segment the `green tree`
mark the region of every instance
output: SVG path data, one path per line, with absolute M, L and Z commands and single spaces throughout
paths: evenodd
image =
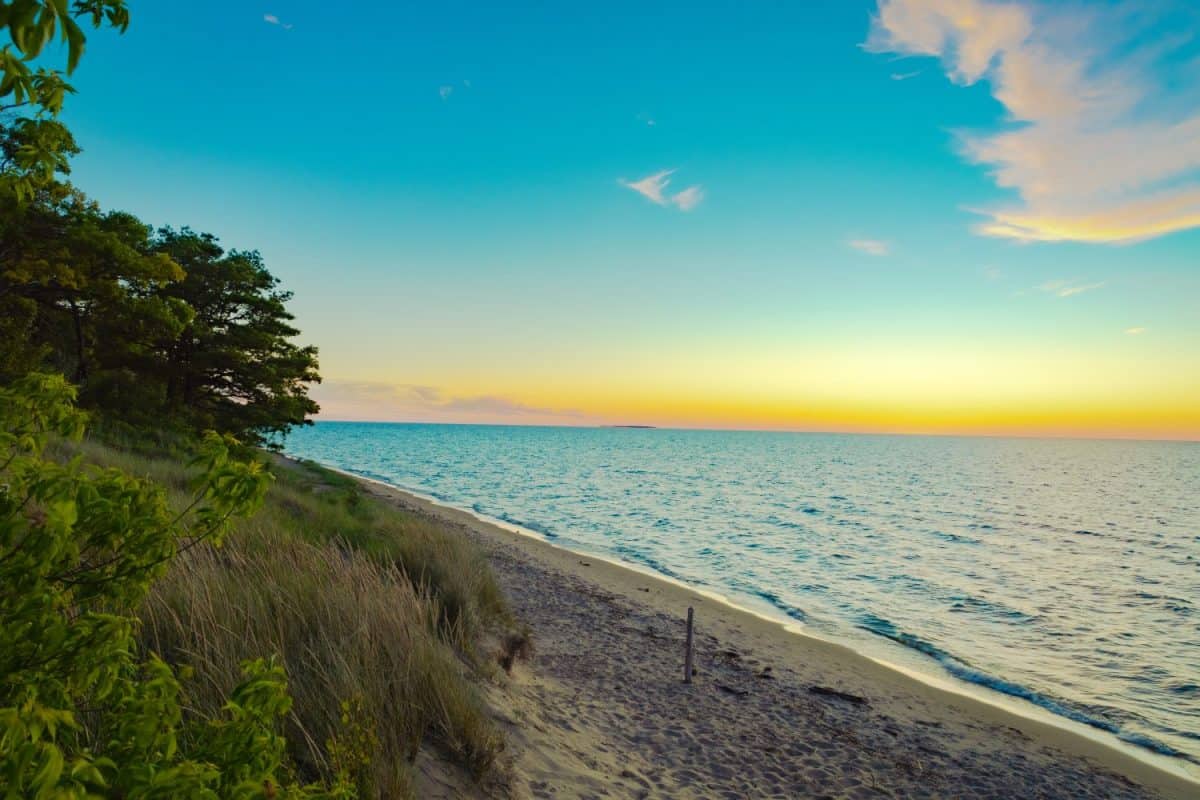
M 316 347 L 297 345 L 291 340 L 300 332 L 290 324 L 294 318 L 285 307 L 292 294 L 278 288 L 279 281 L 267 270 L 258 252 L 233 250 L 226 253 L 211 235 L 165 229 L 158 233 L 160 251 L 182 267 L 187 276 L 164 287 L 165 294 L 187 304 L 194 316 L 169 349 L 166 397 L 170 413 L 192 419 L 194 425 L 231 432 L 259 444 L 297 425 L 309 424 L 307 418 L 320 409 L 308 395 L 308 385 L 319 381 Z
M 129 392 L 144 384 L 135 379 L 160 367 L 165 344 L 176 336 L 192 315 L 186 305 L 161 293 L 166 284 L 182 279 L 183 271 L 164 254 L 155 251 L 150 228 L 128 213 L 103 212 L 80 193 L 68 189 L 57 200 L 43 191 L 31 202 L 10 205 L 0 210 L 0 307 L 24 335 L 14 336 L 3 350 L 9 354 L 0 363 L 0 376 L 13 377 L 38 362 L 70 376 L 82 389 L 87 405 L 96 405 L 95 398 L 107 393 L 110 408 L 130 404 Z
M 260 462 L 235 459 L 236 441 L 213 434 L 206 437 L 195 463 L 200 471 L 193 502 L 181 513 L 169 508 L 162 488 L 112 470 L 85 467 L 77 460 L 63 465 L 42 456 L 50 434 L 79 437 L 85 419 L 73 406 L 74 390 L 62 377 L 33 374 L 0 392 L 0 782 L 6 797 L 57 798 L 101 797 L 188 798 L 349 797 L 354 793 L 345 779 L 331 790 L 288 783 L 280 721 L 290 707 L 283 670 L 268 660 L 244 664 L 245 677 L 217 719 L 184 719 L 179 675 L 155 656 L 140 657 L 135 649 L 133 611 L 178 551 L 206 540 L 219 543 L 233 517 L 249 514 L 262 500 L 269 478 Z

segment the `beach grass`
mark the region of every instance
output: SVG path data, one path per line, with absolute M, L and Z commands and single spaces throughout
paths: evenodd
M 180 554 L 139 612 L 142 646 L 193 672 L 185 687 L 190 710 L 212 715 L 241 679 L 241 661 L 276 654 L 286 670 L 293 703 L 286 730 L 292 764 L 302 777 L 328 777 L 339 769 L 353 773 L 364 797 L 413 797 L 413 761 L 422 746 L 428 745 L 444 760 L 478 779 L 489 776 L 504 745 L 480 692 L 481 680 L 498 669 L 481 644 L 485 637 L 511 637 L 514 628 L 507 604 L 483 555 L 461 533 L 438 521 L 384 505 L 367 495 L 359 482 L 315 465 L 274 457 L 271 464 L 276 479 L 260 512 L 239 524 L 220 548 L 202 545 Z M 181 507 L 188 501 L 189 470 L 180 454 L 91 439 L 55 447 L 62 458 L 80 453 L 86 461 L 123 470 L 166 486 L 173 504 Z

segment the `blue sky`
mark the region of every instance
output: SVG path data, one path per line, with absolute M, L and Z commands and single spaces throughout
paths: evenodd
M 1199 202 L 1200 131 L 1198 15 L 1183 2 L 1140 5 L 992 3 L 973 0 L 814 3 L 386 4 L 332 8 L 327 2 L 135 3 L 128 35 L 93 35 L 66 116 L 85 149 L 75 165 L 75 181 L 106 206 L 131 210 L 153 224 L 187 225 L 217 234 L 227 246 L 259 249 L 290 290 L 305 339 L 320 346 L 326 385 L 317 391 L 329 416 L 470 421 L 650 421 L 667 424 L 850 429 L 1028 431 L 1200 436 L 1200 420 L 1183 399 L 1200 385 Z M 942 426 L 932 416 L 948 408 L 959 422 Z M 672 169 L 665 188 L 651 179 Z

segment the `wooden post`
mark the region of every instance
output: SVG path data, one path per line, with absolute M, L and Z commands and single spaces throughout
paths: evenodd
M 693 652 L 694 648 L 693 637 L 693 626 L 694 612 L 693 607 L 688 607 L 687 614 L 686 648 L 685 657 L 684 683 L 689 685 L 692 681 L 693 671 Z

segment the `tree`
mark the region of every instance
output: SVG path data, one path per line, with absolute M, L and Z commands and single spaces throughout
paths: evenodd
M 33 374 L 0 392 L 0 677 L 0 782 L 6 797 L 63 798 L 99 797 L 186 798 L 353 797 L 352 783 L 344 777 L 331 789 L 287 784 L 280 724 L 290 705 L 283 670 L 267 659 L 244 664 L 245 682 L 234 691 L 219 719 L 184 719 L 179 674 L 155 656 L 139 657 L 135 644 L 133 610 L 179 551 L 205 541 L 219 543 L 232 518 L 250 513 L 260 504 L 270 478 L 259 461 L 238 461 L 236 440 L 208 434 L 194 463 L 200 470 L 192 503 L 180 513 L 169 508 L 162 488 L 114 470 L 85 467 L 77 460 L 61 465 L 42 455 L 51 434 L 71 438 L 81 435 L 85 418 L 73 406 L 74 389 L 59 376 Z
M 266 268 L 258 252 L 233 250 L 226 253 L 212 236 L 185 230 L 162 229 L 158 235 L 158 250 L 183 268 L 186 277 L 163 288 L 166 295 L 187 304 L 194 315 L 171 346 L 168 355 L 166 399 L 169 412 L 192 419 L 195 425 L 228 431 L 260 443 L 297 425 L 308 424 L 307 417 L 320 409 L 308 396 L 308 384 L 318 382 L 316 347 L 296 345 L 290 340 L 300 332 L 290 324 L 294 318 L 285 307 L 292 294 L 278 289 L 279 281 Z
M 167 343 L 176 336 L 192 315 L 184 303 L 161 294 L 163 287 L 184 277 L 181 269 L 164 254 L 155 251 L 150 228 L 131 215 L 117 212 L 105 213 L 76 190 L 65 191 L 57 201 L 44 191 L 31 202 L 10 205 L 0 210 L 0 308 L 11 309 L 10 316 L 26 335 L 12 338 L 9 346 L 27 351 L 4 358 L 13 365 L 6 370 L 0 361 L 0 377 L 7 371 L 12 378 L 32 362 L 63 372 L 82 388 L 87 405 L 98 405 L 96 398 L 107 392 L 108 406 L 128 405 L 137 373 L 152 374 Z M 160 406 L 162 398 L 139 398 Z
M 291 293 L 282 292 L 256 252 L 222 251 L 212 236 L 166 230 L 153 237 L 151 229 L 129 214 L 102 211 L 63 179 L 69 174 L 69 158 L 80 151 L 68 129 L 55 119 L 72 89 L 66 80 L 83 54 L 85 37 L 77 19 L 124 32 L 130 20 L 124 0 L 0 0 L 0 22 L 12 41 L 0 50 L 0 114 L 24 114 L 0 124 L 0 381 L 11 380 L 35 368 L 65 372 L 79 387 L 81 403 L 136 423 L 169 421 L 199 430 L 210 426 L 262 443 L 304 421 L 319 409 L 307 394 L 307 383 L 318 381 L 316 349 L 291 343 L 297 332 L 285 307 Z M 66 44 L 66 71 L 33 65 L 56 35 Z M 186 276 L 175 256 L 188 259 Z

